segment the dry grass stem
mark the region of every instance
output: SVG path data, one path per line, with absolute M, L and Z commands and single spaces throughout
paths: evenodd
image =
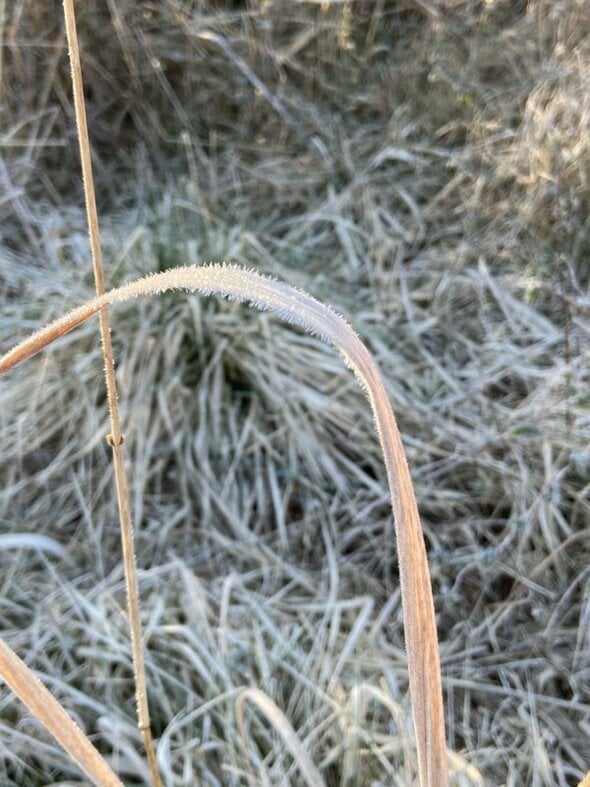
M 412 483 L 399 433 L 379 371 L 367 350 L 350 326 L 343 318 L 314 298 L 282 283 L 232 265 L 213 264 L 172 269 L 123 286 L 95 299 L 38 332 L 0 359 L 0 374 L 8 369 L 15 358 L 21 359 L 43 347 L 44 338 L 51 342 L 59 329 L 66 331 L 84 315 L 89 316 L 105 307 L 140 296 L 152 295 L 174 289 L 197 291 L 203 295 L 220 294 L 231 299 L 250 302 L 256 308 L 272 310 L 283 320 L 311 332 L 337 348 L 360 382 L 370 401 L 384 457 L 392 501 L 397 541 L 408 666 L 421 784 L 442 787 L 447 784 L 447 766 L 439 659 L 432 593 L 424 544 Z
M 123 783 L 116 776 L 106 762 L 92 745 L 86 736 L 67 714 L 63 708 L 35 675 L 17 655 L 0 638 L 0 674 L 4 680 L 27 707 L 57 740 L 92 781 L 101 787 L 123 787 Z
M 113 452 L 123 560 L 126 580 L 128 610 L 131 634 L 138 723 L 143 737 L 154 787 L 159 787 L 161 782 L 156 760 L 151 728 L 147 693 L 143 642 L 140 618 L 139 595 L 128 487 L 124 461 L 123 439 L 118 408 L 118 398 L 114 368 L 114 362 L 108 313 L 106 309 L 99 312 L 100 331 L 111 426 L 109 441 Z M 73 0 L 64 0 L 64 11 L 71 68 L 75 111 L 79 141 L 88 227 L 96 290 L 98 297 L 105 292 L 105 280 L 92 168 L 90 144 L 86 117 L 80 57 Z

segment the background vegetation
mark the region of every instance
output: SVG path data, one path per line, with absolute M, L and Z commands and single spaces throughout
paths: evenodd
M 516 2 L 457 0 L 351 2 L 85 0 L 77 8 L 106 267 L 110 285 L 178 264 L 227 259 L 270 273 L 306 289 L 348 316 L 379 361 L 404 435 L 426 533 L 439 620 L 449 741 L 456 784 L 575 785 L 590 764 L 589 373 L 590 295 L 590 5 L 574 0 Z M 297 783 L 297 773 L 274 732 L 252 712 L 247 756 L 237 731 L 233 701 L 240 686 L 259 686 L 283 709 L 330 785 L 410 785 L 415 778 L 399 594 L 385 477 L 364 397 L 335 353 L 267 316 L 232 304 L 174 294 L 113 312 L 113 328 L 131 479 L 153 719 L 166 784 L 231 785 Z M 0 381 L 0 630 L 87 730 L 129 786 L 146 779 L 135 722 L 130 656 L 103 387 L 96 325 L 87 325 Z M 1 3 L 0 144 L 0 349 L 93 294 L 61 3 L 15 0 Z M 0 697 L 0 781 L 3 785 L 80 784 L 75 767 L 5 690 Z

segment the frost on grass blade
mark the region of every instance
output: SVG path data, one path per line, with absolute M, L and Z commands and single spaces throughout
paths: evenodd
M 123 286 L 107 295 L 108 302 L 113 303 L 144 295 L 151 295 L 173 289 L 197 292 L 203 296 L 220 295 L 231 301 L 245 302 L 262 311 L 272 311 L 283 321 L 308 331 L 330 344 L 337 344 L 343 339 L 343 329 L 353 330 L 343 318 L 329 307 L 297 289 L 256 272 L 228 263 L 213 263 L 201 266 L 187 266 L 169 269 Z

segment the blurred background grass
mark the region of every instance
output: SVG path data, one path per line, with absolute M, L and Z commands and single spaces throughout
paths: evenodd
M 302 287 L 347 315 L 379 361 L 402 429 L 425 527 L 439 621 L 453 784 L 575 785 L 590 763 L 589 381 L 590 279 L 590 7 L 586 2 L 437 0 L 306 2 L 263 0 L 246 2 L 86 0 L 77 12 L 108 284 L 176 265 L 226 259 L 259 269 Z M 413 785 L 415 776 L 394 547 L 388 541 L 390 508 L 376 440 L 362 394 L 335 353 L 269 317 L 236 305 L 173 294 L 112 313 L 132 488 L 148 653 L 147 666 L 160 765 L 167 785 L 297 784 L 299 775 L 274 734 L 252 713 L 246 752 L 237 733 L 233 701 L 240 686 L 258 685 L 282 707 L 330 785 Z M 144 783 L 147 770 L 139 757 L 111 468 L 104 436 L 108 430 L 96 326 L 88 325 L 0 381 L 0 629 L 11 645 L 40 673 L 130 785 Z M 93 293 L 61 3 L 5 0 L 0 5 L 0 253 L 0 349 Z M 6 691 L 0 698 L 0 782 L 4 785 L 78 784 L 73 766 Z

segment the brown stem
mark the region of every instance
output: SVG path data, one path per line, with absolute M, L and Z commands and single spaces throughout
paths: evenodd
M 110 421 L 115 475 L 129 618 L 130 622 L 138 722 L 144 741 L 154 787 L 160 787 L 161 783 L 154 750 L 147 697 L 144 656 L 139 607 L 139 596 L 136 565 L 133 542 L 133 529 L 130 512 L 128 487 L 124 464 L 123 441 L 119 415 L 108 311 L 102 308 L 99 313 L 100 329 Z M 105 283 L 100 242 L 99 227 L 93 180 L 89 138 L 85 107 L 79 49 L 74 13 L 73 0 L 64 0 L 64 11 L 72 75 L 74 102 L 79 141 L 89 236 L 97 296 L 104 295 Z

